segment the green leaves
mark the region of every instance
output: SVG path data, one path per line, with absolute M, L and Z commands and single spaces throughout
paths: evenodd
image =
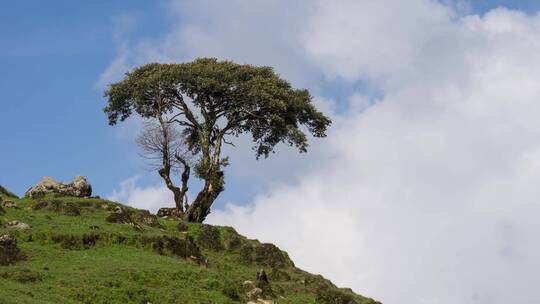
M 175 115 L 176 122 L 182 126 L 189 143 L 194 152 L 215 147 L 217 141 L 225 140 L 226 136 L 250 133 L 252 137 L 256 156 L 268 156 L 279 142 L 283 142 L 297 147 L 301 153 L 307 150 L 307 137 L 303 130 L 309 131 L 314 137 L 325 137 L 327 128 L 331 123 L 330 119 L 316 109 L 311 102 L 312 98 L 307 90 L 294 89 L 286 80 L 282 79 L 269 67 L 258 67 L 250 65 L 242 65 L 229 61 L 219 61 L 214 58 L 199 58 L 192 62 L 177 64 L 148 64 L 135 69 L 126 75 L 122 81 L 110 85 L 105 95 L 108 99 L 108 103 L 104 110 L 108 117 L 111 125 L 124 120 L 135 112 L 146 119 L 162 115 Z

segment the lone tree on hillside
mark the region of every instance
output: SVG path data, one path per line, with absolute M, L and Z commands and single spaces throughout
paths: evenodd
M 122 81 L 110 85 L 105 94 L 109 101 L 104 110 L 108 116 L 110 126 L 126 119 L 135 112 L 149 122 L 137 142 L 146 156 L 160 161 L 156 169 L 174 195 L 176 207 L 173 214 L 187 221 L 202 222 L 210 212 L 210 207 L 224 188 L 224 170 L 229 158 L 221 156 L 223 144 L 231 144 L 227 139 L 245 133 L 251 134 L 256 157 L 268 157 L 278 143 L 283 142 L 298 148 L 300 152 L 307 152 L 307 137 L 301 126 L 315 137 L 324 137 L 328 126 L 332 122 L 311 104 L 312 98 L 308 91 L 295 89 L 285 80 L 276 75 L 272 68 L 237 64 L 230 61 L 219 61 L 213 58 L 201 58 L 192 62 L 177 64 L 149 64 L 139 67 L 128 73 Z M 203 187 L 191 203 L 187 199 L 188 182 L 192 172 L 195 176 L 203 181 Z M 171 176 L 181 171 L 181 185 L 177 186 Z

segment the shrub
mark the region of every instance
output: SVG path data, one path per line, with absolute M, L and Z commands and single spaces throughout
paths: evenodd
M 76 250 L 87 249 L 96 245 L 96 244 L 99 239 L 99 235 L 92 233 L 88 234 L 77 235 L 65 234 L 57 234 L 52 236 L 51 239 L 54 243 L 60 244 L 61 248 L 72 250 Z
M 35 210 L 40 210 L 48 207 L 49 206 L 49 202 L 45 201 L 40 201 L 32 206 L 32 210 L 37 211 Z
M 4 266 L 12 264 L 19 260 L 25 259 L 25 256 L 20 250 L 17 246 L 17 242 L 15 237 L 10 235 L 2 235 L 0 238 L 0 266 Z
M 278 248 L 274 244 L 265 243 L 256 247 L 254 253 L 254 260 L 257 264 L 268 267 L 277 268 L 291 266 L 292 263 L 288 257 Z
M 201 247 L 217 251 L 223 250 L 224 249 L 223 245 L 221 241 L 221 237 L 219 229 L 213 226 L 203 224 L 200 228 L 197 239 L 197 242 Z
M 241 260 L 246 263 L 251 263 L 253 262 L 253 258 L 254 248 L 251 244 L 247 243 L 245 243 L 245 244 L 241 246 L 239 252 Z
M 110 223 L 114 223 L 123 224 L 132 223 L 132 220 L 130 214 L 127 212 L 123 211 L 121 212 L 113 212 L 108 215 L 105 220 Z
M 178 237 L 164 236 L 157 236 L 153 237 L 147 237 L 143 239 L 143 243 L 147 246 L 149 246 L 156 252 L 161 255 L 165 255 L 168 254 L 183 258 L 190 258 L 195 260 L 201 264 L 205 264 L 205 259 L 201 252 L 199 248 L 195 243 L 192 237 L 188 236 L 184 239 Z
M 78 206 L 74 203 L 66 203 L 62 211 L 63 214 L 71 216 L 79 216 L 81 213 L 80 207 Z

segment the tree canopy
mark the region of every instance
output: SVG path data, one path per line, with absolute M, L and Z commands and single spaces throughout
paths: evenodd
M 161 119 L 162 123 L 174 125 L 179 128 L 188 150 L 197 157 L 196 174 L 205 181 L 205 186 L 191 206 L 197 204 L 199 197 L 207 205 L 200 210 L 202 217 L 187 219 L 200 221 L 208 214 L 211 203 L 223 189 L 223 173 L 221 169 L 226 162 L 221 156 L 222 143 L 229 143 L 227 138 L 245 133 L 251 135 L 256 157 L 266 157 L 273 152 L 276 145 L 281 142 L 297 147 L 300 152 L 306 152 L 308 145 L 306 130 L 315 137 L 324 137 L 331 120 L 312 105 L 312 97 L 306 89 L 294 89 L 290 83 L 278 76 L 271 67 L 259 67 L 251 65 L 243 65 L 228 61 L 219 61 L 214 58 L 200 58 L 191 62 L 175 64 L 165 64 L 153 63 L 139 67 L 128 73 L 122 81 L 111 84 L 105 94 L 108 99 L 108 103 L 104 110 L 108 117 L 110 125 L 114 125 L 136 113 L 144 118 L 152 120 Z

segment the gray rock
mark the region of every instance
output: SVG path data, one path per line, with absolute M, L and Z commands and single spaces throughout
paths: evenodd
M 4 235 L 0 236 L 0 246 L 8 247 L 15 246 L 16 246 L 16 241 L 15 237 L 14 237 L 10 235 Z
M 165 218 L 165 217 L 180 218 L 182 217 L 175 208 L 160 208 L 157 213 L 157 216 Z
M 18 208 L 18 207 L 15 202 L 14 202 L 10 200 L 6 200 L 2 202 L 1 201 L 1 206 L 8 208 Z
M 25 223 L 15 220 L 7 223 L 7 228 L 11 229 L 20 230 L 26 230 L 31 229 L 31 226 Z
M 246 293 L 247 298 L 251 300 L 257 300 L 262 294 L 262 289 L 258 288 L 254 288 Z
M 254 282 L 247 280 L 248 281 L 244 281 L 243 284 L 244 289 L 246 292 L 254 289 L 255 287 L 256 289 L 256 286 Z
M 32 187 L 25 193 L 25 197 L 32 198 L 37 198 L 50 193 L 54 193 L 67 196 L 80 197 L 90 197 L 92 193 L 92 189 L 91 185 L 87 182 L 86 178 L 81 176 L 77 176 L 71 183 L 67 184 L 61 183 L 56 181 L 50 177 L 44 177 L 39 183 Z

